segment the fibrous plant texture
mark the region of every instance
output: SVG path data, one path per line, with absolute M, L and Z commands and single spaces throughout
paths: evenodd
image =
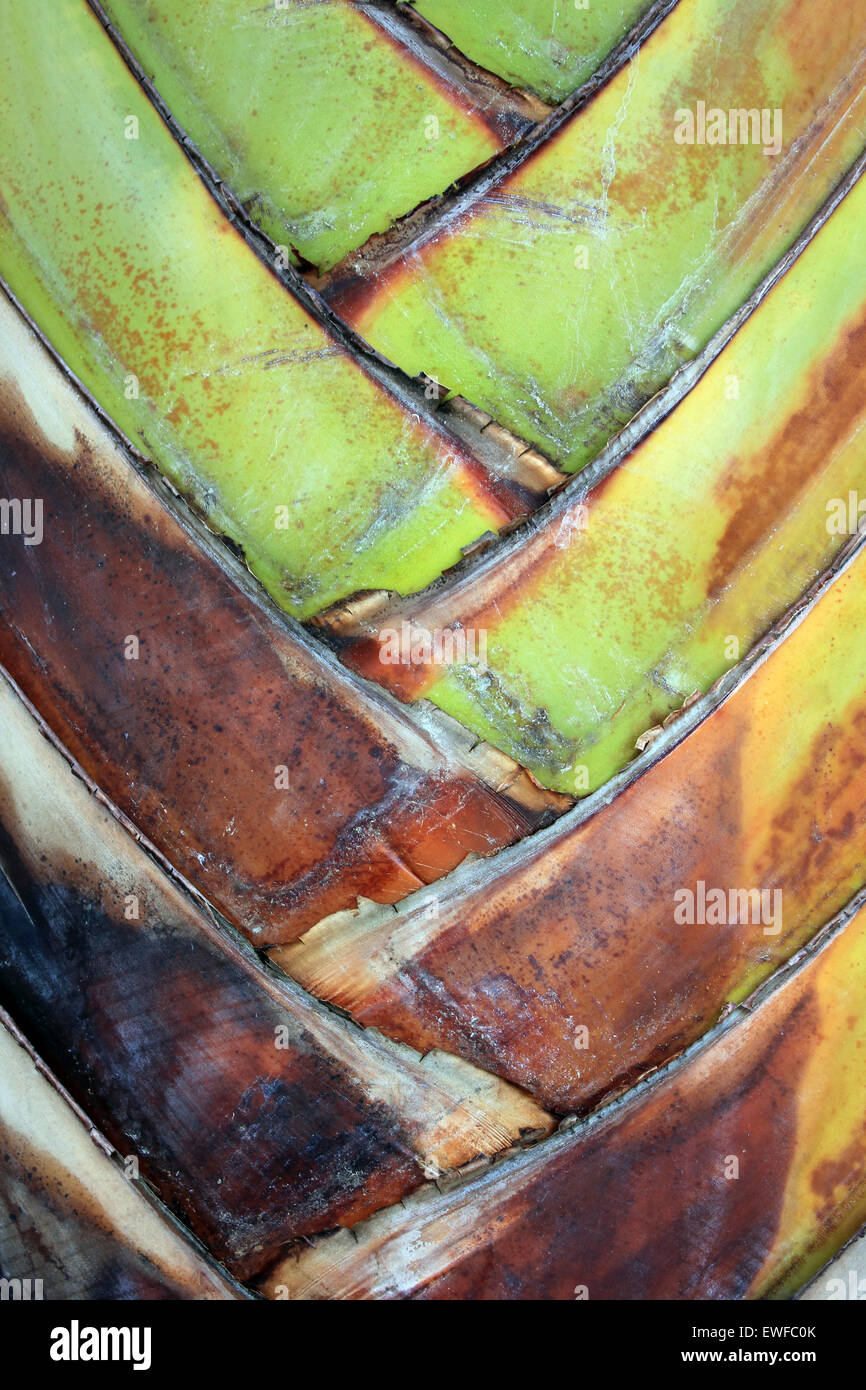
M 658 0 L 650 2 L 283 0 L 254 9 L 235 0 L 5 0 L 0 28 L 0 1279 L 53 1299 L 298 1300 L 818 1299 L 850 1277 L 838 1254 L 866 1222 L 866 875 L 866 52 L 855 0 Z

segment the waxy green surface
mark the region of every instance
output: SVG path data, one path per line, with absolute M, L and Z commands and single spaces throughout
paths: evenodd
M 249 566 L 285 609 L 304 617 L 361 588 L 383 586 L 412 591 L 459 558 L 462 546 L 506 518 L 508 508 L 489 495 L 486 475 L 451 436 L 425 423 L 369 377 L 282 287 L 220 211 L 84 0 L 57 0 L 50 7 L 9 0 L 0 10 L 0 274 L 86 387 L 133 441 L 201 508 L 210 524 L 242 546 Z
M 560 102 L 588 78 L 649 6 L 647 0 L 585 0 L 583 9 L 569 0 L 472 0 L 417 0 L 413 8 L 443 32 L 473 61 L 515 84 L 529 88 L 548 101 Z
M 377 642 L 363 642 L 349 655 L 352 664 L 410 699 L 423 695 L 526 765 L 544 785 L 577 794 L 596 788 L 633 757 L 635 739 L 681 705 L 696 690 L 705 691 L 806 588 L 857 524 L 856 504 L 866 493 L 866 180 L 861 178 L 684 400 L 583 502 L 563 496 L 539 529 L 426 601 L 409 600 L 400 613 L 424 630 L 459 628 L 487 634 L 487 667 L 381 664 Z
M 103 7 L 171 111 L 255 219 L 276 243 L 291 246 L 322 270 L 496 152 L 503 144 L 475 111 L 348 0 L 312 4 L 305 0 L 257 6 L 232 0 L 111 0 Z
M 487 187 L 367 281 L 344 281 L 333 288 L 333 303 L 371 343 L 411 374 L 423 370 L 544 449 L 565 469 L 579 469 L 665 383 L 679 363 L 694 356 L 777 261 L 853 162 L 864 140 L 863 37 L 855 0 L 681 0 L 628 64 L 527 161 L 506 178 Z M 781 152 L 769 155 L 761 144 L 685 144 L 674 141 L 677 110 L 696 110 L 699 100 L 713 108 L 782 111 Z

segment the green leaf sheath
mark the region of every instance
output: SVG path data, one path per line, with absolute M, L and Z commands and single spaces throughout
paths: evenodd
M 777 261 L 855 159 L 863 143 L 864 109 L 862 34 L 853 0 L 681 0 L 623 69 L 512 174 L 476 188 L 474 196 L 379 266 L 368 279 L 344 277 L 332 286 L 332 303 L 372 344 L 413 375 L 422 369 L 546 451 L 565 469 L 580 469 L 685 360 L 695 355 Z M 753 130 L 751 118 L 733 123 L 738 143 L 698 143 L 698 101 L 715 110 L 767 113 L 766 132 Z M 689 133 L 677 113 L 692 111 L 695 143 L 678 143 L 676 135 Z M 780 151 L 772 154 L 775 112 L 779 111 Z
M 368 375 L 281 286 L 218 208 L 84 0 L 59 0 L 49 7 L 11 0 L 0 11 L 0 273 L 59 353 L 120 427 L 204 513 L 210 525 L 242 546 L 249 566 L 284 608 L 304 617 L 359 589 L 381 586 L 413 590 L 459 558 L 462 546 L 515 514 L 481 467 L 451 435 L 423 421 Z
M 581 9 L 571 0 L 483 0 L 417 0 L 413 8 L 443 32 L 473 61 L 515 84 L 529 88 L 547 101 L 560 102 L 586 80 L 649 7 L 648 0 L 585 0 Z
M 377 638 L 359 641 L 347 660 L 406 699 L 425 696 L 528 766 L 543 784 L 578 794 L 598 787 L 634 755 L 635 739 L 677 709 L 696 690 L 705 691 L 797 597 L 831 558 L 855 523 L 848 496 L 866 493 L 866 184 L 862 177 L 677 408 L 581 500 L 564 493 L 534 533 L 501 549 L 478 569 L 427 598 L 409 601 L 384 620 Z M 460 661 L 436 665 L 420 646 L 420 660 L 401 665 L 388 661 L 387 634 L 408 618 L 422 631 L 469 630 L 486 641 L 486 668 Z
M 310 4 L 308 0 L 257 6 L 237 0 L 108 0 L 105 11 L 175 117 L 274 242 L 289 245 L 324 271 L 368 238 L 497 152 L 503 143 L 470 105 L 347 0 Z

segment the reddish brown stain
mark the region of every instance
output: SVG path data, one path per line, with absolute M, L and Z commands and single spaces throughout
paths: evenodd
M 327 913 L 354 905 L 358 893 L 386 903 L 458 864 L 471 851 L 485 853 L 516 838 L 527 826 L 525 815 L 467 774 L 418 770 L 377 727 L 377 712 L 341 682 L 305 643 L 289 634 L 237 588 L 193 541 L 121 457 L 79 438 L 74 461 L 57 456 L 34 431 L 25 407 L 10 394 L 0 410 L 0 490 L 5 497 L 38 496 L 44 500 L 44 541 L 32 549 L 10 536 L 15 558 L 0 572 L 0 657 L 28 697 L 92 778 L 149 838 L 258 944 L 290 940 Z M 131 634 L 141 638 L 139 660 L 124 660 L 124 639 Z M 289 791 L 274 787 L 277 766 L 289 767 Z
M 812 1056 L 819 1008 L 806 987 L 798 982 L 772 1007 L 741 1024 L 738 1044 L 726 1054 L 718 1043 L 677 1077 L 634 1102 L 624 1116 L 572 1144 L 539 1169 L 528 1189 L 503 1197 L 497 1225 L 485 1246 L 409 1296 L 422 1299 L 508 1299 L 573 1300 L 578 1285 L 587 1285 L 590 1299 L 735 1299 L 748 1297 L 777 1231 L 787 1179 L 797 1148 L 797 1091 Z M 739 1159 L 739 1179 L 726 1179 L 725 1164 L 730 1155 Z
M 845 1149 L 820 1163 L 811 1175 L 811 1189 L 820 1204 L 819 1213 L 824 1222 L 829 1222 L 841 1196 L 843 1198 L 851 1182 L 852 1174 L 857 1174 L 861 1184 L 866 1178 L 866 1119 L 864 1119 L 860 1133 Z
M 674 923 L 675 891 L 702 878 L 709 883 L 739 884 L 739 737 L 704 739 L 690 758 L 670 756 L 552 851 L 504 876 L 498 887 L 463 903 L 434 941 L 356 1011 L 359 1018 L 419 1047 L 443 1046 L 518 1082 L 559 1112 L 583 1108 L 616 1083 L 628 1080 L 685 1045 L 708 1024 L 708 1009 L 719 1008 L 733 955 L 739 951 L 738 931 Z M 579 1026 L 589 1028 L 590 1049 L 577 1048 Z
M 773 874 L 789 904 L 797 904 L 801 912 L 811 913 L 814 925 L 818 914 L 828 915 L 836 904 L 833 895 L 836 884 L 834 864 L 845 859 L 846 847 L 852 849 L 862 840 L 864 823 L 863 796 L 866 785 L 866 699 L 855 700 L 845 712 L 844 728 L 832 723 L 814 738 L 802 762 L 803 770 L 792 786 L 783 806 L 777 807 L 770 823 L 766 852 L 757 867 L 758 874 Z
M 862 882 L 866 850 L 866 818 L 862 798 L 866 745 L 866 696 L 850 705 L 842 717 L 795 750 L 801 777 L 765 807 L 768 849 L 760 863 L 743 815 L 743 788 L 779 775 L 772 751 L 749 746 L 748 766 L 742 761 L 755 710 L 767 696 L 761 672 L 669 754 L 592 818 L 510 869 L 494 884 L 467 894 L 458 909 L 447 910 L 433 942 L 352 1008 L 358 1018 L 423 1050 L 438 1045 L 524 1086 L 550 1110 L 577 1110 L 681 1050 L 715 1021 L 731 988 L 753 969 L 780 961 L 839 909 Z M 782 889 L 782 933 L 767 936 L 761 922 L 718 926 L 675 922 L 676 891 L 708 887 Z M 576 1047 L 576 1029 L 589 1028 L 589 1048 Z
M 730 583 L 731 577 L 752 552 L 761 546 L 782 517 L 790 512 L 798 494 L 820 475 L 863 416 L 866 373 L 866 312 L 823 353 L 821 362 L 804 377 L 801 390 L 807 404 L 789 416 L 773 438 L 746 459 L 733 459 L 727 474 L 715 491 L 720 504 L 730 516 L 710 566 L 707 593 L 712 600 Z
M 842 8 L 828 4 L 816 4 L 814 0 L 790 0 L 774 27 L 774 39 L 786 48 L 797 78 L 802 101 L 808 106 L 816 88 L 821 89 L 815 77 L 816 58 L 820 59 L 823 74 L 848 72 L 852 60 L 862 48 L 862 19 L 856 5 Z

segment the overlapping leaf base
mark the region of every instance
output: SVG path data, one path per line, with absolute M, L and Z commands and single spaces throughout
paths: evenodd
M 6 0 L 0 27 L 0 1277 L 54 1299 L 782 1299 L 800 1291 L 866 1222 L 866 278 L 865 53 L 854 1 L 594 0 L 592 5 L 282 0 L 253 10 L 232 0 Z M 807 1297 L 840 1283 L 833 1264 Z

